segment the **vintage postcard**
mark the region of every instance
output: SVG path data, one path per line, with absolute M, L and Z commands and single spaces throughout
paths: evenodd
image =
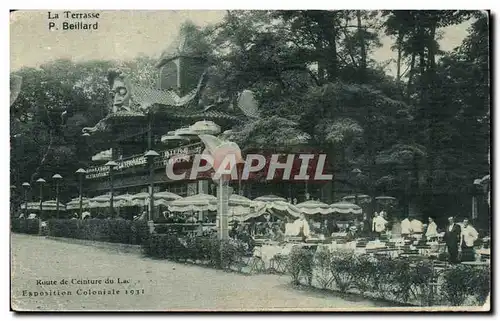
M 490 134 L 490 15 L 484 11 L 442 10 L 350 10 L 172 11 L 50 10 L 14 10 L 10 14 L 10 182 L 11 310 L 21 311 L 490 311 L 491 281 Z

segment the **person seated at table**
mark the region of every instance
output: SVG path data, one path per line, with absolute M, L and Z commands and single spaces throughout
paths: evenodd
M 279 226 L 274 226 L 273 230 L 274 236 L 273 240 L 279 242 L 283 242 L 285 239 L 285 235 Z
M 363 213 L 363 218 L 360 224 L 360 229 L 358 235 L 366 236 L 370 235 L 371 231 L 371 226 L 370 221 L 366 213 L 364 215 Z
M 402 232 L 401 222 L 397 219 L 399 218 L 394 217 L 392 222 L 391 233 L 392 238 L 398 238 L 401 236 Z
M 347 230 L 347 240 L 351 241 L 355 239 L 356 239 L 357 233 L 358 231 L 358 227 L 353 223 L 354 224 L 350 224 Z
M 229 231 L 229 237 L 234 238 L 236 238 L 237 234 L 237 232 L 240 227 L 239 223 L 237 221 L 235 222 L 234 223 Z
M 204 221 L 200 220 L 199 219 L 197 228 L 195 232 L 196 236 L 200 237 L 205 235 L 205 231 L 203 226 L 203 222 Z
M 310 229 L 309 224 L 306 219 L 304 213 L 301 213 L 299 218 L 294 222 L 294 224 L 299 231 L 298 236 L 301 237 L 304 243 L 309 236 L 310 234 Z
M 332 233 L 338 233 L 340 229 L 337 223 L 334 219 L 330 218 L 327 221 L 327 228 L 328 234 L 325 235 L 330 236 L 331 236 Z
M 272 227 L 266 225 L 264 228 L 264 234 L 263 232 L 264 238 L 271 240 L 274 239 L 275 235 L 274 230 Z
M 407 215 L 407 217 L 403 220 L 401 222 L 401 235 L 403 238 L 408 237 L 410 236 L 411 232 L 411 223 L 412 217 L 409 216 L 411 215 Z
M 423 223 L 417 219 L 415 218 L 413 218 L 410 223 L 410 228 L 411 234 L 423 234 L 424 230 Z
M 372 230 L 378 238 L 379 237 L 385 232 L 387 222 L 383 216 L 381 211 L 381 213 L 379 213 L 375 212 L 375 216 L 373 220 L 372 226 Z
M 476 229 L 470 224 L 467 218 L 463 220 L 460 238 L 462 256 L 461 254 L 461 262 L 473 261 L 475 260 L 474 243 L 478 238 L 478 233 Z
M 174 223 L 175 221 L 175 219 L 173 213 L 167 212 L 165 210 L 164 214 L 165 218 L 165 222 L 168 223 Z
M 196 223 L 197 221 L 197 220 L 194 214 L 190 216 L 189 216 L 186 221 L 186 223 Z
M 437 225 L 435 222 L 433 217 L 429 217 L 428 219 L 429 223 L 426 231 L 425 236 L 427 240 L 433 240 L 437 238 L 438 236 Z

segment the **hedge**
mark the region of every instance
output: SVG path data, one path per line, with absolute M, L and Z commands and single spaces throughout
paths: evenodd
M 98 241 L 128 244 L 142 244 L 149 237 L 149 229 L 146 221 L 139 221 L 96 219 L 77 220 L 71 219 L 52 219 L 48 221 L 48 236 L 63 237 Z
M 194 236 L 182 238 L 172 234 L 152 234 L 147 241 L 143 245 L 144 254 L 150 257 L 184 262 L 188 260 L 216 268 L 229 269 L 235 265 L 241 263 L 241 258 L 248 254 L 245 244 L 239 241 L 233 240 L 220 240 L 216 237 L 202 237 Z
M 321 251 L 315 252 L 299 247 L 293 248 L 287 261 L 287 270 L 294 284 L 304 284 L 345 293 L 356 293 L 378 299 L 388 300 L 404 304 L 424 306 L 449 305 L 457 306 L 464 305 L 483 305 L 490 291 L 490 267 L 477 267 L 458 264 L 450 267 L 438 273 L 433 271 L 433 262 L 428 260 L 418 261 L 413 263 L 404 258 L 392 258 L 388 257 L 380 258 L 363 255 L 358 255 L 348 251 Z
M 16 219 L 11 219 L 11 232 L 30 234 L 39 234 L 39 229 L 40 221 L 37 219 L 24 219 L 14 218 Z

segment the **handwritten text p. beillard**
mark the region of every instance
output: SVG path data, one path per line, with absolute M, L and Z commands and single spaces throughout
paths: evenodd
M 48 27 L 49 31 L 64 30 L 62 31 L 79 30 L 90 31 L 99 29 L 99 22 L 95 20 L 100 18 L 100 13 L 92 12 L 80 12 L 66 11 L 59 13 L 48 11 Z

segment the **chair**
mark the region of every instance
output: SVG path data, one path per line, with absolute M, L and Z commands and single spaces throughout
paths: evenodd
M 276 273 L 281 274 L 285 274 L 287 270 L 288 255 L 277 254 L 271 259 L 270 264 L 270 270 Z
M 260 251 L 260 250 L 256 248 L 253 253 L 249 252 L 245 255 L 239 259 L 237 263 L 239 272 L 243 272 L 244 267 L 248 267 L 249 269 L 248 273 L 251 274 L 254 272 L 260 272 L 265 271 L 265 263 L 262 259 L 261 255 L 259 255 Z

